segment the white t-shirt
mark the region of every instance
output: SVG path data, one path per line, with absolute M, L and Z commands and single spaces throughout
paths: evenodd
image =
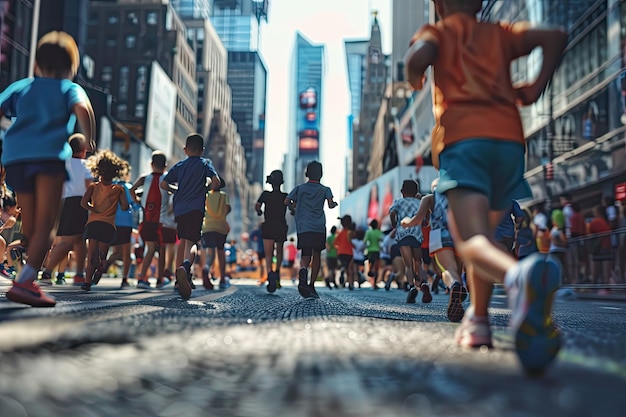
M 63 198 L 82 196 L 85 194 L 86 190 L 85 180 L 92 179 L 92 172 L 86 167 L 84 159 L 71 157 L 71 158 L 66 160 L 66 169 L 70 178 L 64 184 Z

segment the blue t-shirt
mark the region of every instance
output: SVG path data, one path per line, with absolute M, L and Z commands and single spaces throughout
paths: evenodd
M 389 210 L 389 213 L 396 212 L 396 223 L 394 226 L 396 229 L 396 239 L 398 242 L 404 238 L 409 236 L 413 236 L 421 243 L 423 240 L 421 225 L 416 225 L 411 227 L 405 228 L 400 225 L 401 220 L 406 217 L 413 217 L 417 212 L 420 205 L 421 199 L 410 197 L 403 197 L 394 200 Z
M 80 103 L 89 103 L 89 99 L 82 87 L 66 79 L 61 80 L 57 79 L 34 77 L 20 80 L 10 85 L 0 95 L 0 107 L 5 116 L 13 119 L 13 123 L 7 131 L 3 143 L 2 164 L 7 165 L 23 162 L 47 160 L 65 160 L 71 157 L 72 151 L 68 143 L 68 137 L 74 133 L 76 118 L 73 112 L 73 105 Z
M 171 168 L 163 178 L 163 180 L 170 184 L 177 184 L 178 188 L 173 197 L 173 203 L 174 215 L 177 217 L 195 211 L 205 212 L 206 195 L 209 190 L 208 182 L 207 178 L 216 176 L 217 174 L 211 160 L 197 156 L 191 156 L 179 162 Z
M 310 181 L 305 183 L 298 185 L 287 195 L 287 198 L 296 202 L 295 218 L 296 228 L 298 233 L 314 232 L 326 234 L 326 220 L 324 210 L 324 205 L 327 199 L 333 198 L 331 189 L 317 182 Z
M 127 210 L 121 210 L 121 203 L 118 203 L 117 209 L 115 217 L 115 225 L 122 227 L 136 227 L 135 221 L 134 212 L 139 207 L 135 201 L 131 198 L 130 189 L 132 185 L 124 181 L 114 181 L 115 184 L 123 185 L 125 191 L 129 206 Z

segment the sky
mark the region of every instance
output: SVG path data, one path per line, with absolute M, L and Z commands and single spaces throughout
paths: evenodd
M 261 53 L 268 69 L 266 125 L 265 170 L 266 175 L 273 170 L 282 168 L 283 156 L 287 152 L 289 104 L 289 94 L 297 94 L 288 90 L 290 79 L 290 62 L 297 30 L 313 43 L 325 45 L 326 67 L 324 86 L 324 102 L 322 106 L 320 139 L 322 150 L 321 161 L 324 166 L 323 183 L 331 188 L 337 200 L 344 195 L 344 169 L 348 143 L 347 118 L 349 114 L 349 93 L 344 45 L 344 40 L 369 39 L 372 20 L 371 10 L 377 10 L 383 45 L 383 52 L 387 54 L 391 52 L 391 0 L 271 0 L 267 24 L 263 24 L 261 31 Z

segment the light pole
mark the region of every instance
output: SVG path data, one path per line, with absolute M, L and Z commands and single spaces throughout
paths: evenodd
M 40 0 L 33 0 L 33 15 L 32 19 L 31 40 L 29 56 L 29 60 L 28 77 L 33 77 L 34 73 L 35 58 L 38 39 L 38 30 L 40 11 Z

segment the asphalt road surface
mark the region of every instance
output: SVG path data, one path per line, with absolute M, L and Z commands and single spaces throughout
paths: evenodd
M 191 300 L 185 301 L 170 288 L 162 290 L 117 289 L 118 280 L 105 278 L 89 295 L 70 285 L 51 287 L 50 292 L 59 300 L 56 308 L 38 309 L 14 304 L 3 297 L 11 282 L 0 280 L 0 417 L 20 417 L 243 416 L 266 417 L 330 416 L 381 417 L 386 416 L 545 417 L 626 417 L 626 301 L 572 299 L 555 303 L 555 320 L 563 335 L 564 347 L 556 362 L 542 378 L 533 379 L 523 375 L 506 330 L 509 311 L 504 296 L 495 296 L 491 307 L 495 349 L 467 350 L 456 347 L 452 338 L 456 325 L 445 318 L 447 296 L 435 295 L 432 304 L 406 305 L 403 290 L 328 290 L 318 283 L 321 300 L 303 300 L 289 281 L 273 295 L 250 280 L 237 280 L 227 290 L 194 290 Z

